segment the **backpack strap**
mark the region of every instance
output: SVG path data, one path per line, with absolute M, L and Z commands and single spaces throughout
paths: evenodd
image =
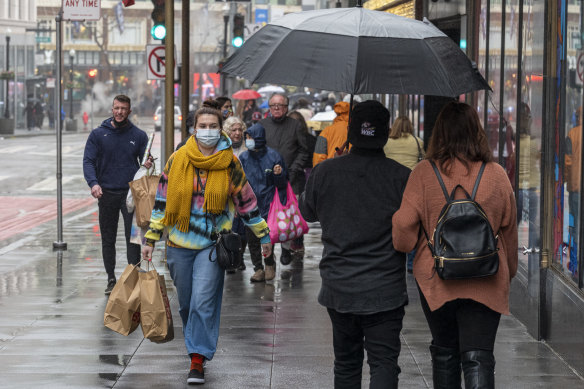
M 482 175 L 486 166 L 486 164 L 487 163 L 483 162 L 480 169 L 476 180 L 475 183 L 472 194 L 471 199 L 472 200 L 474 201 L 479 185 Z
M 430 162 L 432 166 L 436 176 L 442 189 L 447 202 L 450 201 L 450 197 L 449 196 L 442 178 L 438 169 L 433 160 L 430 160 Z

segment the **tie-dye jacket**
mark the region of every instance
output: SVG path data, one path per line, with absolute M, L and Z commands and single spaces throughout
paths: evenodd
M 215 216 L 216 230 L 231 229 L 235 211 L 240 216 L 245 225 L 249 227 L 254 234 L 260 238 L 261 243 L 270 243 L 269 230 L 266 222 L 261 216 L 257 204 L 256 196 L 248 182 L 239 160 L 235 156 L 229 168 L 231 173 L 230 194 L 224 211 L 220 214 Z M 197 177 L 195 173 L 193 194 L 189 227 L 187 232 L 182 232 L 174 227 L 167 228 L 169 245 L 197 250 L 206 248 L 215 243 L 210 237 L 214 229 L 213 218 L 203 210 L 204 196 L 202 191 L 197 182 Z M 147 244 L 152 245 L 162 237 L 165 227 L 161 222 L 165 214 L 166 200 L 168 181 L 168 174 L 174 158 L 174 153 L 169 159 L 159 181 L 155 202 L 151 217 L 149 229 L 145 236 Z M 219 150 L 227 149 L 231 144 L 228 138 L 222 135 L 217 148 Z M 202 187 L 206 186 L 207 171 L 199 170 Z

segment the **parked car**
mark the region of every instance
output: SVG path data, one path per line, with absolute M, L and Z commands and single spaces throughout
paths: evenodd
M 179 129 L 181 128 L 182 116 L 181 112 L 180 107 L 175 105 L 174 108 L 174 129 Z M 154 117 L 154 123 L 155 131 L 160 131 L 161 127 L 162 110 L 162 106 L 158 106 L 155 112 Z

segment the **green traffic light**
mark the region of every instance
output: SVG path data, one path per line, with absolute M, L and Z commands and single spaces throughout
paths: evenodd
M 232 41 L 232 45 L 237 48 L 241 47 L 243 44 L 243 38 L 240 36 L 235 36 Z
M 166 34 L 166 27 L 163 25 L 157 24 L 159 25 L 154 25 L 151 30 L 151 35 L 153 39 L 161 40 L 165 38 Z

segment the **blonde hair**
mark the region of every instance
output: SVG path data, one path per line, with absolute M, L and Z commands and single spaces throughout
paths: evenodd
M 236 124 L 241 124 L 242 128 L 242 132 L 245 132 L 247 128 L 246 127 L 245 123 L 239 118 L 235 116 L 231 116 L 225 120 L 223 127 L 223 129 L 230 137 L 232 127 Z
M 405 116 L 399 116 L 395 121 L 392 126 L 390 130 L 389 138 L 397 139 L 408 134 L 414 135 L 414 131 L 413 126 L 409 118 Z

